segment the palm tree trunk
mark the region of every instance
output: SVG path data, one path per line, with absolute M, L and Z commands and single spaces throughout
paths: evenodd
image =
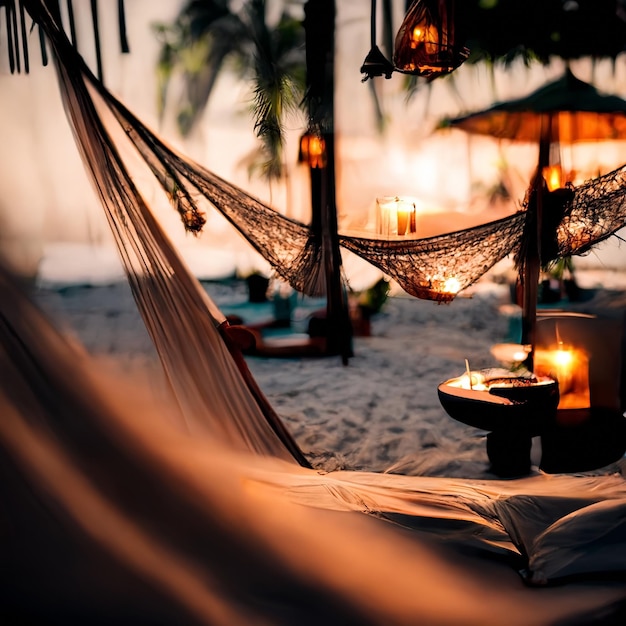
M 352 330 L 346 297 L 341 277 L 341 259 L 339 247 L 335 179 L 334 101 L 335 0 L 308 0 L 305 6 L 306 53 L 307 75 L 307 92 L 306 99 L 311 123 L 321 131 L 326 147 L 326 165 L 318 175 L 312 175 L 312 228 L 321 245 L 326 281 L 327 305 L 327 349 L 329 353 L 340 354 L 345 365 L 352 354 Z

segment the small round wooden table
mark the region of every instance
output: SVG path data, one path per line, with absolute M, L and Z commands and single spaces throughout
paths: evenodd
M 441 404 L 450 417 L 462 423 L 488 432 L 485 445 L 493 474 L 503 477 L 521 476 L 530 473 L 531 463 L 530 455 L 533 437 L 541 435 L 555 420 L 559 397 L 558 382 L 552 381 L 534 385 L 518 385 L 492 387 L 487 391 L 464 389 L 450 385 L 451 380 L 438 385 L 438 393 Z

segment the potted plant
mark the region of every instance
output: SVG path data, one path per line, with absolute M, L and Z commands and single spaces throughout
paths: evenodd
M 390 289 L 389 281 L 383 277 L 375 283 L 369 288 L 357 294 L 354 305 L 351 308 L 351 319 L 354 335 L 359 336 L 371 336 L 371 318 L 382 310 L 384 305 L 387 300 Z

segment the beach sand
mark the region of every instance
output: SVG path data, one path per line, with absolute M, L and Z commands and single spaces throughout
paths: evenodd
M 508 286 L 484 280 L 467 296 L 443 306 L 394 294 L 373 322 L 372 336 L 354 338 L 354 356 L 345 367 L 337 357 L 290 359 L 247 358 L 252 373 L 315 468 L 315 472 L 285 460 L 235 451 L 209 437 L 182 432 L 169 421 L 164 381 L 158 360 L 126 283 L 37 287 L 34 294 L 43 309 L 103 365 L 116 365 L 117 376 L 55 341 L 17 299 L 3 341 L 14 350 L 3 361 L 8 376 L 0 398 L 4 408 L 0 434 L 3 468 L 3 570 L 0 579 L 0 616 L 8 623 L 224 624 L 228 626 L 257 624 L 462 625 L 576 626 L 622 624 L 624 617 L 624 583 L 619 577 L 595 579 L 593 573 L 623 571 L 624 486 L 620 462 L 595 470 L 601 478 L 533 476 L 526 480 L 492 480 L 485 451 L 485 433 L 453 421 L 442 409 L 435 394 L 438 382 L 462 373 L 467 358 L 474 369 L 495 365 L 489 351 L 493 343 L 507 339 L 511 331 Z M 221 281 L 204 284 L 223 311 L 246 299 L 243 281 Z M 601 289 L 584 306 L 614 317 L 623 315 L 624 290 Z M 524 549 L 534 576 L 577 571 L 585 577 L 538 589 L 523 584 Z
M 496 283 L 492 274 L 448 305 L 411 298 L 395 290 L 380 313 L 373 318 L 371 337 L 354 337 L 354 356 L 345 367 L 339 357 L 281 359 L 250 356 L 246 360 L 257 382 L 313 465 L 325 470 L 350 469 L 418 475 L 479 478 L 492 478 L 485 448 L 485 432 L 458 422 L 447 415 L 438 400 L 437 384 L 464 373 L 466 358 L 473 369 L 498 366 L 489 349 L 496 343 L 510 341 L 515 330 L 515 316 L 511 317 L 509 285 Z M 148 368 L 154 393 L 163 393 L 158 359 L 125 281 L 97 286 L 79 285 L 59 287 L 41 286 L 36 291 L 38 301 L 94 355 L 113 360 L 124 369 Z M 579 273 L 579 284 L 595 290 L 593 299 L 567 308 L 611 317 L 622 316 L 626 302 L 622 273 L 596 272 Z M 244 281 L 224 280 L 202 283 L 222 311 L 229 312 L 248 299 Z M 532 456 L 537 463 L 539 452 L 535 439 Z M 308 313 L 296 309 L 295 316 Z M 613 288 L 597 288 L 604 283 Z

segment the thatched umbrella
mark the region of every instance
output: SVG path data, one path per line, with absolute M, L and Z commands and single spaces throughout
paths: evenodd
M 529 186 L 527 230 L 523 250 L 517 257 L 520 279 L 523 286 L 522 342 L 534 347 L 538 280 L 542 264 L 550 260 L 542 249 L 542 243 L 551 235 L 545 231 L 558 225 L 558 216 L 544 214 L 546 200 L 550 197 L 544 176 L 545 170 L 549 165 L 551 145 L 626 139 L 626 101 L 614 95 L 603 94 L 590 84 L 576 78 L 568 68 L 562 77 L 547 84 L 525 97 L 495 104 L 488 109 L 446 121 L 445 125 L 461 129 L 470 133 L 485 135 L 518 142 L 529 142 L 538 144 L 539 150 L 537 169 Z M 531 351 L 528 365 L 533 366 Z M 560 192 L 566 197 L 568 192 Z

